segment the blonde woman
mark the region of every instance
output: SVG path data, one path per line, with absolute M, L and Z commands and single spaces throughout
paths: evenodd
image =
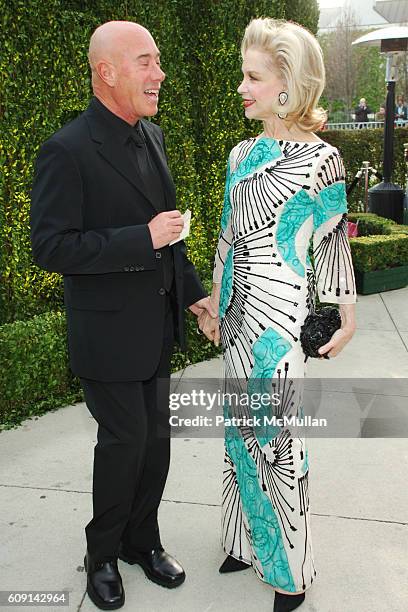
M 253 397 L 254 391 L 268 388 L 279 393 L 279 404 L 273 408 L 275 416 L 302 416 L 302 391 L 295 382 L 304 377 L 305 359 L 299 339 L 302 324 L 312 307 L 316 287 L 321 301 L 340 304 L 342 326 L 319 352 L 329 358 L 336 356 L 352 337 L 355 328 L 354 309 L 356 293 L 347 234 L 345 182 L 344 167 L 338 151 L 313 134 L 325 121 L 325 112 L 316 106 L 324 87 L 324 68 L 321 50 L 314 36 L 298 24 L 265 18 L 253 20 L 246 29 L 242 44 L 242 82 L 238 88 L 247 118 L 262 121 L 264 130 L 255 138 L 249 138 L 234 147 L 229 156 L 223 212 L 213 275 L 212 303 L 219 311 L 219 321 L 204 315 L 199 318 L 200 329 L 217 344 L 221 335 L 224 354 L 226 390 L 239 390 Z M 289 425 L 265 427 L 245 420 L 249 409 L 225 403 L 225 416 L 240 415 L 240 419 L 225 428 L 225 464 L 222 509 L 222 545 L 228 556 L 220 569 L 221 573 L 253 567 L 259 577 L 275 590 L 274 612 L 294 610 L 301 604 L 316 575 L 312 549 L 309 516 L 309 463 L 305 439 Z M 315 274 L 308 256 L 310 240 L 314 249 Z

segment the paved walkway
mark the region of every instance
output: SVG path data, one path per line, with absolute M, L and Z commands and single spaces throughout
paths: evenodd
M 310 362 L 308 377 L 339 378 L 339 387 L 330 390 L 339 397 L 350 391 L 340 385 L 342 378 L 394 379 L 396 392 L 388 387 L 383 394 L 379 417 L 365 438 L 310 438 L 312 527 L 318 576 L 301 609 L 305 612 L 405 612 L 408 608 L 408 443 L 407 439 L 408 407 L 398 390 L 399 379 L 408 378 L 408 288 L 379 295 L 360 297 L 358 305 L 358 329 L 352 342 L 336 360 Z M 24 423 L 20 428 L 2 433 L 0 437 L 0 590 L 69 590 L 70 600 L 69 611 L 91 612 L 96 609 L 85 594 L 85 574 L 83 569 L 84 537 L 83 528 L 91 516 L 91 469 L 96 427 L 84 404 L 77 404 Z M 219 542 L 221 475 L 223 464 L 223 439 L 189 437 L 187 432 L 172 441 L 172 465 L 160 512 L 161 530 L 165 547 L 182 562 L 188 578 L 180 588 L 170 591 L 149 582 L 139 568 L 120 563 L 127 599 L 124 609 L 151 612 L 272 611 L 273 595 L 270 588 L 258 580 L 252 571 L 221 576 L 217 570 L 224 557 Z M 216 359 L 189 367 L 173 377 L 181 382 L 188 378 L 217 378 L 221 376 L 221 361 Z M 390 405 L 393 411 L 392 419 L 383 419 Z M 0 606 L 1 610 L 27 610 L 23 606 L 10 608 Z M 40 611 L 61 609 L 36 607 Z M 350 403 L 356 396 L 349 393 Z

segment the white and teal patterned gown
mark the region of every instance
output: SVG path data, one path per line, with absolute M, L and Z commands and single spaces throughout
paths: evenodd
M 356 299 L 355 283 L 347 234 L 347 209 L 344 168 L 338 150 L 323 141 L 305 142 L 286 141 L 259 136 L 243 141 L 233 148 L 229 157 L 221 228 L 214 267 L 213 282 L 221 283 L 220 318 L 225 370 L 225 391 L 245 392 L 250 395 L 261 388 L 270 393 L 278 392 L 281 399 L 278 408 L 264 408 L 258 413 L 279 416 L 302 416 L 302 390 L 297 382 L 305 375 L 305 358 L 299 340 L 301 327 L 312 306 L 316 288 L 321 302 L 354 303 Z M 288 427 L 266 426 L 233 425 L 225 427 L 225 463 L 222 506 L 222 544 L 226 553 L 253 566 L 259 578 L 275 587 L 291 592 L 302 591 L 310 587 L 315 575 L 310 529 L 308 484 L 309 466 L 305 439 Z M 224 406 L 225 417 L 238 415 L 227 402 Z M 310 243 L 313 249 L 314 273 L 309 258 Z M 248 415 L 247 409 L 241 409 L 240 416 Z

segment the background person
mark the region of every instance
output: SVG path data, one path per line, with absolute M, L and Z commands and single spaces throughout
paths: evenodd
M 397 96 L 395 111 L 395 119 L 398 120 L 407 120 L 408 118 L 408 108 L 402 95 Z
M 358 105 L 355 109 L 355 122 L 358 123 L 365 123 L 369 122 L 368 115 L 372 113 L 371 109 L 367 106 L 365 98 L 361 98 Z M 362 126 L 363 125 L 358 126 L 361 128 Z
M 386 112 L 385 105 L 381 105 L 379 108 L 378 112 L 375 115 L 375 120 L 378 121 L 385 121 L 385 116 Z

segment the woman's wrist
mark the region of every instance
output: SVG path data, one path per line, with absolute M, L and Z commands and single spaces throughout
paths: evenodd
M 349 324 L 345 325 L 342 325 L 341 327 L 342 331 L 346 333 L 346 335 L 350 336 L 350 337 L 354 335 L 356 328 L 356 326 L 354 325 Z
M 218 308 L 220 300 L 220 297 L 221 283 L 213 283 L 212 291 L 210 297 L 212 304 Z
M 340 312 L 342 324 L 341 325 L 341 329 L 348 334 L 352 335 L 355 331 L 356 327 L 355 314 L 355 304 L 340 304 L 339 309 L 340 307 Z

